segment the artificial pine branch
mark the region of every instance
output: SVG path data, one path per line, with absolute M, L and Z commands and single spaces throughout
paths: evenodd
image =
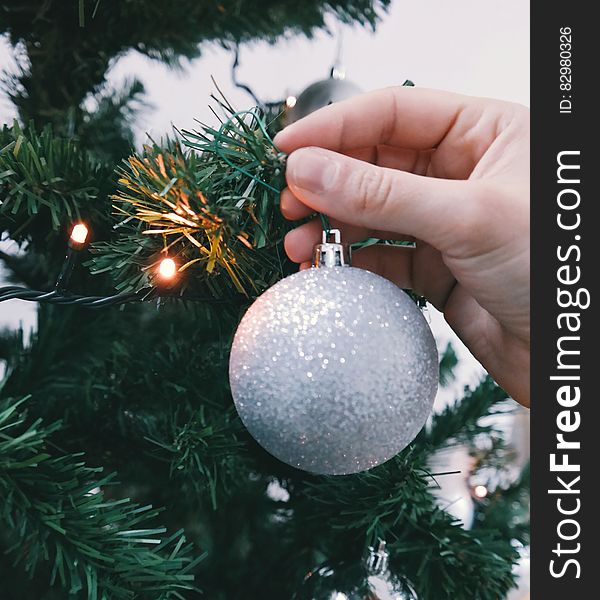
M 420 598 L 427 600 L 465 600 L 473 598 L 493 600 L 503 596 L 515 583 L 510 567 L 518 557 L 509 539 L 486 527 L 474 533 L 465 531 L 459 522 L 437 506 L 430 492 L 432 478 L 424 469 L 422 452 L 413 447 L 373 471 L 346 478 L 326 477 L 306 484 L 298 483 L 291 486 L 292 504 L 295 518 L 289 526 L 298 528 L 295 547 L 313 546 L 312 555 L 319 554 L 329 565 L 359 561 L 365 544 L 380 538 L 387 540 L 393 559 L 395 572 L 404 574 L 415 584 Z M 486 573 L 495 577 L 492 585 L 487 584 Z M 331 532 L 311 538 L 317 530 Z
M 5 361 L 5 367 L 14 356 L 19 354 L 23 345 L 23 331 L 20 329 L 13 331 L 9 329 L 2 329 L 0 332 L 0 360 Z
M 488 529 L 492 527 L 497 529 L 505 539 L 515 540 L 526 546 L 530 543 L 530 467 L 529 462 L 522 470 L 516 480 L 507 485 L 501 485 L 491 490 L 486 497 L 477 502 L 474 519 L 474 529 Z
M 57 436 L 60 446 L 71 451 L 84 447 L 90 459 L 116 469 L 127 483 L 143 487 L 146 475 L 134 462 L 142 455 L 155 477 L 160 473 L 168 486 L 169 478 L 188 488 L 196 503 L 206 498 L 213 504 L 239 487 L 248 468 L 247 449 L 240 439 L 246 437 L 229 395 L 227 384 L 227 351 L 219 334 L 219 329 L 232 327 L 237 317 L 235 311 L 228 321 L 223 306 L 217 311 L 209 306 L 194 303 L 188 306 L 179 304 L 164 308 L 159 312 L 145 304 L 131 307 L 124 313 L 93 314 L 48 306 L 41 311 L 39 329 L 26 346 L 22 340 L 6 336 L 7 364 L 4 390 L 14 396 L 31 393 L 30 410 L 48 420 L 61 418 L 66 426 Z
M 31 289 L 47 289 L 55 283 L 56 277 L 49 274 L 52 273 L 49 263 L 52 258 L 44 253 L 38 253 L 29 248 L 28 252 L 22 253 L 11 253 L 0 251 L 0 260 L 5 268 L 4 278 L 7 283 L 23 284 Z
M 50 585 L 58 583 L 69 595 L 96 600 L 146 598 L 159 599 L 182 598 L 181 591 L 194 590 L 192 570 L 203 556 L 193 557 L 193 550 L 181 531 L 164 538 L 165 528 L 150 525 L 160 511 L 148 506 L 140 506 L 128 500 L 112 500 L 105 497 L 104 489 L 112 483 L 113 475 L 102 475 L 101 469 L 87 467 L 79 455 L 63 454 L 51 445 L 51 438 L 61 426 L 59 422 L 46 426 L 39 420 L 28 422 L 24 408 L 27 398 L 17 401 L 5 398 L 0 404 L 0 481 L 2 540 L 17 564 L 22 565 L 29 574 L 33 574 L 42 562 L 52 565 Z
M 48 241 L 75 221 L 84 218 L 98 226 L 107 221 L 109 214 L 102 199 L 106 197 L 111 187 L 111 169 L 80 148 L 75 141 L 56 137 L 48 126 L 39 134 L 32 124 L 24 129 L 15 121 L 11 127 L 4 126 L 0 133 L 0 232 L 9 234 L 10 238 L 20 244 L 30 242 L 36 250 L 47 252 Z
M 22 122 L 53 123 L 55 133 L 69 136 L 78 135 L 85 117 L 85 101 L 88 95 L 103 87 L 110 64 L 130 49 L 165 63 L 174 68 L 181 68 L 181 58 L 193 59 L 200 55 L 203 44 L 214 42 L 227 46 L 253 40 L 273 42 L 281 36 L 301 33 L 310 36 L 317 30 L 327 30 L 327 21 L 332 17 L 344 22 L 373 28 L 383 12 L 389 5 L 389 0 L 288 0 L 262 0 L 259 4 L 253 0 L 181 0 L 167 4 L 154 0 L 136 0 L 112 3 L 95 0 L 72 0 L 40 2 L 24 2 L 20 0 L 5 0 L 2 4 L 2 19 L 0 33 L 6 33 L 8 41 L 21 55 L 19 72 L 3 86 L 18 109 Z
M 158 459 L 168 463 L 170 477 L 173 481 L 186 486 L 197 499 L 207 496 L 213 509 L 218 508 L 220 495 L 231 495 L 245 479 L 252 462 L 246 455 L 245 446 L 241 439 L 245 437 L 243 427 L 232 405 L 217 415 L 211 413 L 204 404 L 194 412 L 188 407 L 177 408 L 166 427 L 146 439 L 158 448 L 151 454 Z
M 309 522 L 336 532 L 336 536 L 325 536 L 317 541 L 317 549 L 333 563 L 342 560 L 359 560 L 361 550 L 365 544 L 379 537 L 387 540 L 397 571 L 408 575 L 415 585 L 420 597 L 429 600 L 465 600 L 469 599 L 494 600 L 504 595 L 515 584 L 511 568 L 519 557 L 506 531 L 483 519 L 482 526 L 475 531 L 465 531 L 459 522 L 437 506 L 431 490 L 437 478 L 451 475 L 428 473 L 427 456 L 436 449 L 451 443 L 469 443 L 481 434 L 491 431 L 489 427 L 480 423 L 481 419 L 492 413 L 497 405 L 506 399 L 506 393 L 487 376 L 475 389 L 465 390 L 465 398 L 433 417 L 430 429 L 422 431 L 413 444 L 391 460 L 369 471 L 348 477 L 328 477 L 292 479 L 290 484 L 291 500 L 297 523 L 304 529 Z M 494 581 L 488 584 L 488 577 L 493 577 Z
M 484 528 L 475 534 L 466 533 L 445 513 L 436 507 L 428 488 L 430 478 L 424 468 L 427 453 L 451 440 L 467 440 L 489 429 L 479 424 L 479 419 L 507 396 L 487 379 L 460 403 L 434 418 L 430 431 L 422 434 L 416 444 L 400 456 L 370 472 L 331 482 L 324 479 L 290 477 L 291 503 L 295 525 L 307 531 L 326 524 L 338 534 L 321 549 L 335 556 L 341 545 L 357 548 L 375 534 L 402 541 L 395 546 L 400 554 L 413 549 L 428 559 L 412 572 L 425 599 L 460 598 L 466 589 L 470 594 L 480 586 L 482 574 L 496 574 L 495 582 L 486 598 L 495 598 L 513 583 L 509 568 L 516 555 L 509 542 Z M 118 244 L 137 243 L 140 238 L 158 239 L 157 255 L 162 257 L 164 248 L 183 266 L 182 274 L 193 268 L 199 269 L 198 277 L 211 281 L 212 274 L 207 274 L 209 259 L 191 255 L 204 240 L 207 252 L 212 248 L 210 235 L 218 235 L 224 249 L 234 244 L 233 235 L 239 242 L 240 222 L 246 227 L 258 225 L 256 191 L 273 196 L 263 204 L 270 209 L 260 215 L 268 220 L 279 213 L 276 208 L 277 187 L 271 182 L 281 175 L 281 157 L 275 153 L 264 162 L 264 129 L 252 118 L 249 123 L 235 113 L 219 130 L 207 128 L 185 139 L 196 146 L 184 153 L 177 145 L 165 161 L 163 149 L 155 146 L 141 159 L 131 159 L 127 191 L 119 193 L 118 204 L 127 213 L 123 228 L 131 228 L 131 241 L 119 234 Z M 196 481 L 190 488 L 199 494 L 206 486 L 214 508 L 216 501 L 216 479 L 226 479 L 230 456 L 234 463 L 245 446 L 236 449 L 230 429 L 221 429 L 217 412 L 193 412 L 187 424 L 175 417 L 171 436 L 147 436 L 162 453 L 157 457 L 168 462 L 173 481 Z M 213 269 L 220 268 L 221 277 L 214 276 L 214 281 L 229 280 L 229 292 L 240 291 L 230 271 L 215 259 Z M 240 250 L 250 254 L 273 249 L 267 245 L 259 249 L 255 227 L 247 237 L 253 242 Z M 121 264 L 113 266 L 119 273 L 127 263 L 128 250 L 122 250 Z M 449 582 L 459 573 L 464 574 L 461 587 L 454 586 Z M 189 223 L 180 223 L 178 209 L 188 215 Z M 434 574 L 445 587 L 429 584 Z M 138 250 L 142 264 L 148 264 L 143 252 Z M 189 201 L 191 191 L 196 191 L 194 204 Z M 162 228 L 156 233 L 143 233 L 156 227 Z M 116 248 L 109 242 L 99 248 Z M 149 279 L 139 285 L 153 285 Z M 265 241 L 274 235 L 267 231 Z M 448 590 L 455 596 L 444 596 Z M 174 243 L 164 241 L 175 237 Z M 137 372 L 149 370 L 143 366 Z M 140 389 L 133 396 L 140 397 Z
M 511 565 L 519 558 L 508 537 L 490 527 L 467 532 L 458 521 L 438 507 L 431 493 L 432 477 L 425 469 L 423 454 L 415 444 L 393 459 L 370 471 L 349 477 L 322 477 L 291 485 L 291 505 L 295 518 L 291 526 L 303 529 L 297 535 L 302 539 L 304 532 L 319 529 L 333 532 L 314 539 L 313 544 L 332 566 L 341 561 L 358 561 L 366 543 L 372 543 L 379 538 L 387 540 L 395 571 L 408 576 L 417 589 L 418 597 L 427 600 L 498 600 L 515 584 Z
M 135 121 L 141 111 L 150 107 L 144 97 L 145 90 L 143 85 L 137 78 L 127 82 L 120 89 L 113 89 L 112 86 L 106 85 L 89 99 L 86 105 L 93 104 L 93 108 L 84 110 L 81 124 L 76 134 L 76 138 L 80 147 L 92 149 L 94 157 L 104 163 L 111 163 L 120 160 L 130 154 L 134 146 L 134 134 L 131 126 Z
M 455 368 L 458 363 L 458 358 L 452 345 L 449 341 L 440 359 L 439 372 L 440 385 L 444 387 L 450 384 L 455 378 Z
M 481 418 L 492 413 L 497 405 L 507 400 L 508 395 L 487 375 L 474 389 L 465 388 L 465 394 L 463 398 L 433 416 L 430 426 L 420 434 L 423 442 L 423 448 L 427 451 L 432 451 L 446 445 L 473 440 L 476 435 L 483 433 L 489 433 L 494 427 L 480 423 Z
M 92 273 L 113 272 L 119 290 L 132 291 L 160 285 L 155 275 L 157 265 L 166 255 L 175 260 L 180 276 L 178 289 L 193 288 L 207 290 L 216 298 L 231 297 L 236 294 L 252 297 L 257 295 L 286 273 L 286 261 L 281 250 L 283 237 L 290 227 L 279 211 L 279 193 L 284 185 L 285 157 L 273 144 L 263 116 L 258 111 L 237 113 L 228 104 L 220 102 L 227 115 L 219 129 L 203 125 L 199 131 L 183 133 L 183 142 L 189 149 L 184 151 L 179 142 L 167 141 L 162 147 L 156 144 L 145 146 L 142 156 L 131 156 L 120 173 L 118 193 L 114 196 L 118 237 L 113 241 L 96 243 L 92 247 L 93 257 L 89 264 Z

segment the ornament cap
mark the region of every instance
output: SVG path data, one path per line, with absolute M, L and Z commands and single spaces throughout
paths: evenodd
M 386 542 L 380 539 L 377 548 L 369 546 L 369 551 L 366 562 L 367 571 L 371 574 L 381 574 L 387 571 L 389 560 L 389 554 L 386 548 Z
M 351 266 L 351 258 L 350 247 L 346 244 L 341 242 L 341 232 L 337 229 L 332 229 L 327 231 L 323 231 L 322 242 L 315 245 L 313 252 L 313 267 L 317 268 L 345 266 Z

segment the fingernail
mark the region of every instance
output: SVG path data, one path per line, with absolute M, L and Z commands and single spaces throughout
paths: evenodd
M 286 171 L 286 176 L 288 184 L 313 193 L 321 193 L 331 189 L 335 184 L 339 168 L 338 162 L 333 158 L 332 153 L 318 148 L 303 148 L 294 152 L 289 156 Z
M 287 126 L 282 130 L 278 132 L 273 140 L 273 141 L 276 146 L 285 145 L 285 141 L 286 139 L 289 135 L 293 124 Z
M 287 233 L 284 239 L 284 248 L 289 258 L 294 262 L 299 263 L 307 259 L 307 245 L 310 249 L 313 245 L 308 245 L 307 240 L 306 231 L 296 228 Z

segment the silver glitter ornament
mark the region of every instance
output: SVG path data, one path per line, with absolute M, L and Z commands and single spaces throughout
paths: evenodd
M 369 547 L 369 553 L 364 561 L 357 563 L 343 563 L 333 566 L 322 566 L 306 577 L 301 589 L 293 596 L 295 600 L 418 600 L 414 590 L 406 579 L 392 574 L 388 568 L 389 554 L 385 548 L 385 542 L 381 541 L 377 548 Z
M 363 91 L 355 84 L 342 78 L 337 77 L 332 77 L 316 82 L 307 87 L 298 97 L 293 107 L 288 108 L 286 119 L 288 123 L 292 123 L 322 107 L 360 94 Z
M 387 461 L 409 444 L 423 426 L 432 408 L 438 381 L 438 360 L 435 342 L 425 318 L 409 296 L 388 280 L 368 271 L 347 266 L 347 253 L 338 238 L 335 243 L 318 244 L 315 254 L 318 268 L 307 269 L 283 279 L 260 296 L 247 311 L 237 330 L 231 351 L 229 371 L 232 395 L 241 420 L 260 445 L 283 462 L 313 473 L 337 475 L 361 472 Z

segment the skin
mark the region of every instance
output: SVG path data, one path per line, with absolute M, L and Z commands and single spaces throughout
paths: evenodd
M 529 407 L 530 381 L 529 111 L 521 105 L 418 88 L 394 87 L 369 93 L 323 108 L 284 129 L 275 138 L 276 145 L 289 155 L 286 172 L 288 186 L 281 194 L 281 209 L 286 218 L 297 220 L 319 211 L 331 217 L 332 226 L 340 228 L 346 243 L 371 237 L 416 241 L 416 249 L 374 246 L 355 252 L 352 264 L 378 273 L 405 288 L 411 288 L 428 299 L 445 317 L 447 322 L 496 381 L 517 401 Z M 284 242 L 289 258 L 308 268 L 313 246 L 321 239 L 322 228 L 318 218 L 291 231 Z

